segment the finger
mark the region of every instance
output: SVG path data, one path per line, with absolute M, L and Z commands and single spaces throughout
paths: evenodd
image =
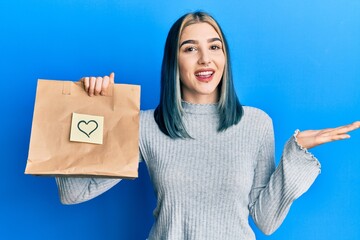
M 346 134 L 340 134 L 338 135 L 334 135 L 326 137 L 322 137 L 322 139 L 318 140 L 322 143 L 324 143 L 340 140 L 344 140 L 350 138 L 350 135 Z
M 354 123 L 347 125 L 334 128 L 331 128 L 322 130 L 322 131 L 321 135 L 326 137 L 329 136 L 335 135 L 342 134 L 352 131 L 358 128 L 359 128 L 358 124 L 359 123 L 355 122 Z
M 332 134 L 342 134 L 347 133 L 356 129 L 360 127 L 359 126 L 357 123 L 354 123 L 340 127 L 336 128 L 335 130 L 330 133 Z
M 322 133 L 328 133 L 337 129 L 339 128 L 327 128 L 322 130 L 321 129 Z
M 327 129 L 317 130 L 307 130 L 299 132 L 299 135 L 302 137 L 309 137 L 319 135 L 327 135 L 325 134 L 334 130 L 334 128 L 325 128 Z
M 110 75 L 110 83 L 114 84 L 112 83 L 114 83 L 115 74 L 113 71 Z
M 338 127 L 336 128 L 331 128 L 325 129 L 322 131 L 321 132 L 319 135 L 326 137 L 333 136 L 331 135 L 336 135 L 340 129 L 341 128 L 343 127 Z
M 360 121 L 357 121 L 352 124 L 354 125 L 358 128 L 360 128 Z
M 101 92 L 100 94 L 104 96 L 105 94 L 106 96 L 107 91 L 110 81 L 110 77 L 108 76 L 104 76 L 103 78 L 102 89 L 101 87 Z
M 89 96 L 93 96 L 94 94 L 95 87 L 96 83 L 96 78 L 94 77 L 90 77 L 89 91 L 88 92 Z
M 83 83 L 85 91 L 88 92 L 90 84 L 90 82 L 89 84 L 90 80 L 89 77 L 85 77 L 80 80 L 83 82 Z
M 348 132 L 356 130 L 360 128 L 360 121 L 355 121 L 357 122 L 352 123 L 349 131 Z
M 100 93 L 102 89 L 103 78 L 101 77 L 97 77 L 96 79 L 95 90 L 94 92 L 97 97 Z
M 351 124 L 348 126 L 348 131 L 346 132 L 350 132 L 355 130 L 359 128 L 360 128 L 360 122 L 355 122 Z

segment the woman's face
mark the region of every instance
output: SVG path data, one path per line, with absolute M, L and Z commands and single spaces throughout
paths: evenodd
M 201 104 L 208 103 L 217 103 L 219 96 L 219 94 L 217 89 L 222 77 L 226 60 L 223 50 L 223 43 L 216 31 L 209 23 L 197 23 L 185 27 L 180 37 L 180 45 L 178 57 L 182 96 L 183 100 L 188 102 Z

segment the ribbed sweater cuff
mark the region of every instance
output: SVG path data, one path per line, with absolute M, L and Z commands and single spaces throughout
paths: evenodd
M 296 147 L 297 147 L 297 151 L 300 151 L 300 153 L 305 153 L 304 159 L 306 159 L 310 161 L 315 161 L 316 165 L 318 166 L 319 172 L 320 174 L 321 170 L 321 165 L 319 161 L 312 153 L 308 151 L 308 149 L 300 145 L 298 141 L 297 136 L 299 134 L 300 130 L 298 128 L 294 133 L 292 138 L 295 143 Z
M 282 162 L 283 166 L 285 181 L 286 185 L 292 187 L 288 190 L 290 195 L 295 199 L 301 196 L 305 192 L 306 192 L 315 180 L 321 171 L 321 167 L 320 163 L 316 157 L 305 148 L 299 145 L 296 138 L 298 131 L 295 131 L 295 134 L 290 138 L 286 144 L 284 149 Z

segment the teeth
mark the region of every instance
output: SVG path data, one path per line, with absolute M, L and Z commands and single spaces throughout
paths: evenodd
M 200 72 L 195 75 L 199 76 L 202 76 L 209 75 L 213 74 L 213 71 L 203 71 L 205 72 Z

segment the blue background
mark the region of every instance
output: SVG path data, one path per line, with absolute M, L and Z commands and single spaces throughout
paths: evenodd
M 0 239 L 145 239 L 153 222 L 152 211 L 155 206 L 155 199 L 145 164 L 140 164 L 140 178 L 133 181 L 124 181 L 96 199 L 78 205 L 64 206 L 60 204 L 54 178 L 23 175 L 27 157 L 37 78 L 77 80 L 83 76 L 101 76 L 116 71 L 116 83 L 142 84 L 142 109 L 155 108 L 159 98 L 159 76 L 164 44 L 167 32 L 174 21 L 186 12 L 200 9 L 210 12 L 219 21 L 229 41 L 237 90 L 241 103 L 262 108 L 273 118 L 276 137 L 276 158 L 280 158 L 283 145 L 296 128 L 303 129 L 332 127 L 349 123 L 360 118 L 360 0 L 318 0 L 228 1 L 193 1 L 85 0 L 22 1 L 15 0 L 0 2 L 0 31 L 1 121 L 0 204 Z M 360 190 L 360 131 L 352 133 L 352 139 L 320 146 L 312 151 L 322 163 L 322 173 L 307 193 L 294 203 L 288 216 L 278 231 L 271 236 L 265 236 L 254 227 L 258 239 L 292 239 L 297 240 L 360 239 Z

